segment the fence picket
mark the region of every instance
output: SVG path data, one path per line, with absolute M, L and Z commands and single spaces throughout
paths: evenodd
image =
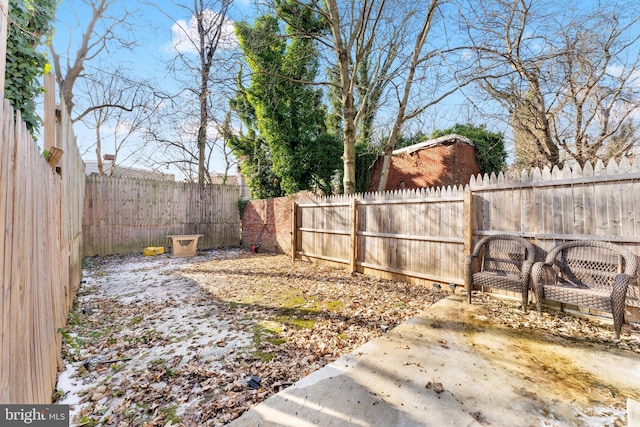
M 640 252 L 640 193 L 639 162 L 604 165 L 600 161 L 594 166 L 587 162 L 584 167 L 546 168 L 507 174 L 476 175 L 465 188 L 448 187 L 366 194 L 361 197 L 358 205 L 359 225 L 357 232 L 358 257 L 356 264 L 359 271 L 398 274 L 408 280 L 463 284 L 464 247 L 468 244 L 461 236 L 470 235 L 473 243 L 484 236 L 502 232 L 515 233 L 531 239 L 544 251 L 551 249 L 558 240 L 594 238 L 608 240 L 624 245 L 635 253 Z M 324 206 L 317 209 L 305 204 L 298 206 L 300 218 L 311 218 L 304 226 L 319 231 L 310 235 L 301 231 L 297 246 L 306 252 L 307 242 L 321 234 L 319 225 L 335 214 L 324 207 L 336 198 L 316 199 Z M 328 259 L 343 264 L 348 262 L 347 257 L 330 257 L 341 245 L 339 236 L 324 232 L 327 236 L 323 245 L 307 252 L 309 259 Z M 464 190 L 469 191 L 471 233 L 464 233 Z M 640 295 L 635 287 L 630 294 Z
M 585 212 L 588 212 L 585 207 L 586 202 L 585 199 L 585 185 L 579 186 L 572 186 L 573 200 L 573 233 L 578 234 L 585 234 Z M 578 179 L 582 177 L 582 169 L 577 165 L 571 170 L 571 179 Z
M 198 244 L 199 248 L 204 249 L 226 246 L 236 246 L 240 239 L 240 220 L 237 205 L 240 190 L 236 187 L 217 185 L 202 186 L 195 184 L 156 180 L 95 176 L 87 178 L 84 205 L 87 214 L 83 216 L 84 236 L 84 255 L 91 256 L 141 252 L 147 246 L 166 246 L 168 234 L 204 234 Z

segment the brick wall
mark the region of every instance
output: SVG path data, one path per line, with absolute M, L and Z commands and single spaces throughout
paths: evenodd
M 416 151 L 392 156 L 386 190 L 394 190 L 404 188 L 438 187 L 443 186 L 464 185 L 468 183 L 472 175 L 476 175 L 480 173 L 475 153 L 475 147 L 460 141 L 448 144 L 441 144 Z M 379 159 L 374 166 L 369 191 L 377 191 L 377 186 L 380 179 L 382 164 L 382 159 Z
M 393 156 L 387 184 L 387 190 L 458 185 L 464 185 L 468 183 L 471 176 L 479 173 L 474 147 L 465 143 L 456 142 L 449 144 L 442 144 L 422 149 L 412 153 Z M 259 251 L 291 254 L 291 206 L 293 201 L 306 199 L 309 195 L 303 192 L 294 196 L 263 200 L 250 200 L 243 211 L 241 247 L 249 249 L 256 243 L 260 245 Z M 376 191 L 382 163 L 380 159 L 373 168 L 370 191 Z
M 294 196 L 263 200 L 253 200 L 249 201 L 244 210 L 242 220 L 242 237 L 241 244 L 243 248 L 249 249 L 254 243 L 260 244 L 259 251 L 291 254 L 291 208 L 293 200 L 298 200 L 304 198 L 303 194 Z

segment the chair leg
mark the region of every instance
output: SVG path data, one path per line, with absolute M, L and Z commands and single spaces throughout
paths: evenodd
M 534 287 L 534 292 L 536 307 L 537 311 L 540 315 L 541 311 L 541 301 L 543 297 L 543 290 L 538 287 Z
M 614 339 L 619 339 L 623 323 L 624 323 L 624 299 L 620 300 L 621 299 L 612 298 L 612 311 L 614 326 Z
M 619 340 L 622 327 L 622 326 L 624 322 L 624 308 L 618 308 L 614 307 L 613 310 L 614 332 L 614 339 Z
M 626 295 L 628 286 L 628 282 L 623 275 L 618 275 L 615 279 L 611 298 L 612 312 L 614 324 L 614 339 L 619 339 L 622 326 L 624 322 L 624 312 Z

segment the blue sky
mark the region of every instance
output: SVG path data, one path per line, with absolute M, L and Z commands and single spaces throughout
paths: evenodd
M 180 33 L 175 31 L 176 22 L 187 27 L 191 18 L 189 7 L 191 0 L 181 0 L 186 6 L 177 5 L 174 1 L 156 1 L 149 4 L 124 0 L 114 0 L 109 10 L 111 14 L 120 15 L 124 7 L 137 11 L 136 18 L 130 31 L 121 30 L 120 35 L 136 42 L 137 47 L 131 52 L 121 50 L 105 53 L 101 61 L 93 60 L 87 62 L 87 72 L 116 63 L 131 70 L 135 75 L 155 78 L 166 89 L 172 84 L 166 70 L 166 59 L 175 54 L 175 50 L 171 48 L 172 37 Z M 89 11 L 83 0 L 63 0 L 58 4 L 56 31 L 54 38 L 54 45 L 65 61 L 68 51 L 73 57 L 79 42 L 79 32 L 85 30 Z M 428 133 L 435 129 L 442 129 L 458 122 L 479 124 L 477 113 L 466 103 L 462 94 L 457 94 L 435 108 L 421 119 L 407 124 L 404 131 L 411 133 L 420 130 Z M 256 13 L 251 0 L 236 0 L 229 14 L 229 19 L 236 21 L 249 19 Z M 75 127 L 79 145 L 87 147 L 93 140 L 93 135 L 79 124 Z M 506 131 L 504 123 L 488 123 L 489 131 Z M 580 7 L 590 7 L 598 2 L 594 0 L 587 0 L 576 4 Z M 214 162 L 212 169 L 219 172 L 223 170 L 222 164 Z M 91 151 L 86 153 L 86 158 L 95 159 L 95 154 Z M 388 106 L 387 113 L 396 111 L 394 106 Z M 616 1 L 605 1 L 604 4 L 614 4 Z M 464 91 L 470 93 L 470 87 Z
M 182 0 L 186 6 L 176 5 L 175 1 L 155 1 L 153 5 L 122 0 L 115 0 L 109 9 L 111 15 L 121 16 L 125 7 L 130 11 L 137 11 L 135 25 L 130 31 L 122 29 L 120 35 L 136 42 L 137 46 L 132 52 L 121 50 L 113 52 L 113 56 L 102 55 L 102 59 L 87 61 L 87 73 L 110 66 L 113 61 L 130 70 L 137 76 L 156 78 L 167 90 L 171 83 L 171 79 L 166 70 L 166 60 L 176 53 L 172 46 L 172 39 L 181 32 L 175 30 L 176 23 L 186 28 L 191 18 L 189 7 L 191 0 Z M 55 48 L 65 61 L 67 56 L 73 57 L 80 42 L 80 33 L 85 30 L 89 18 L 90 10 L 83 0 L 63 0 L 59 5 L 57 11 L 56 33 L 53 40 Z M 453 125 L 461 116 L 465 116 L 462 121 L 470 121 L 472 112 L 465 113 L 462 96 L 452 98 L 447 102 L 454 107 L 440 107 L 432 114 L 424 116 L 422 120 L 407 124 L 406 129 L 411 131 L 422 130 L 429 132 L 433 129 L 442 128 Z M 83 156 L 87 159 L 95 160 L 94 150 L 87 151 L 87 147 L 91 146 L 95 139 L 92 131 L 85 128 L 81 123 L 76 123 L 75 130 L 81 150 L 86 151 Z M 234 21 L 250 19 L 256 12 L 250 0 L 236 0 L 229 13 L 229 18 Z M 213 162 L 212 170 L 219 172 L 224 170 L 223 162 Z M 119 157 L 120 162 L 127 164 L 123 157 Z M 103 149 L 103 154 L 109 153 L 108 149 Z
M 86 73 L 91 73 L 99 69 L 107 69 L 115 63 L 128 70 L 132 77 L 150 78 L 168 86 L 161 88 L 171 92 L 171 79 L 167 74 L 166 61 L 176 54 L 172 45 L 181 31 L 176 29 L 176 24 L 188 28 L 191 17 L 189 6 L 192 1 L 183 1 L 186 6 L 177 5 L 174 1 L 156 1 L 152 4 L 117 0 L 109 6 L 108 14 L 112 16 L 123 16 L 125 8 L 136 16 L 130 29 L 121 27 L 117 35 L 136 42 L 136 47 L 130 52 L 123 49 L 101 53 L 100 57 L 86 62 Z M 53 44 L 64 65 L 68 59 L 72 62 L 80 42 L 81 33 L 85 31 L 90 18 L 91 9 L 81 0 L 63 0 L 58 4 Z M 78 122 L 74 127 L 84 159 L 95 160 L 95 154 L 93 148 L 87 151 L 95 139 L 93 132 Z M 253 10 L 249 0 L 236 0 L 230 10 L 228 15 L 231 20 L 249 19 Z M 225 168 L 221 163 L 214 162 L 213 169 L 219 172 Z M 103 154 L 110 152 L 103 148 Z M 103 31 L 97 27 L 96 32 Z

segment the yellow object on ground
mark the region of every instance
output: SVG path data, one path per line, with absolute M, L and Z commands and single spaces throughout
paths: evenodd
M 143 254 L 145 256 L 152 256 L 162 254 L 164 254 L 164 247 L 148 247 L 144 249 Z

